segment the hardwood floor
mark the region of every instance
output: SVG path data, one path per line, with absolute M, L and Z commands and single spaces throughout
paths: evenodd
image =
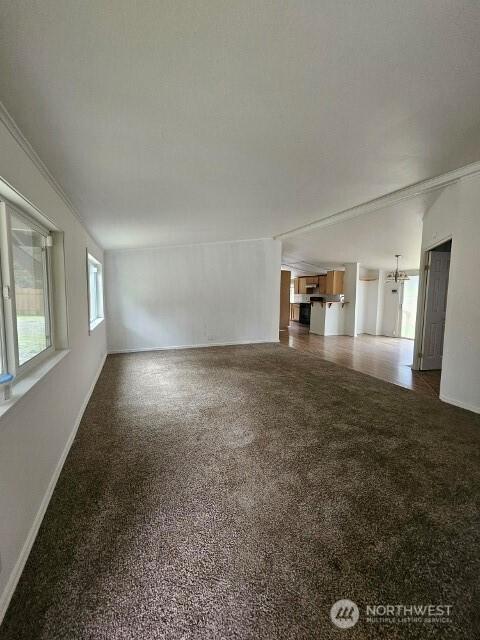
M 432 371 L 422 372 L 412 371 L 411 366 L 413 358 L 413 340 L 377 336 L 361 335 L 354 338 L 347 336 L 320 336 L 309 333 L 308 328 L 295 322 L 291 322 L 288 330 L 280 331 L 280 342 L 300 351 L 304 351 L 320 355 L 324 359 L 335 363 L 428 395 L 438 397 L 440 385 L 440 371 Z

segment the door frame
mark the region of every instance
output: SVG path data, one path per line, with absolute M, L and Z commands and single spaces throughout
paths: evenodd
M 419 285 L 417 305 L 417 313 L 415 335 L 414 353 L 412 369 L 421 371 L 422 359 L 420 355 L 423 351 L 425 320 L 426 311 L 427 293 L 428 277 L 429 275 L 427 267 L 429 262 L 429 253 L 437 247 L 451 240 L 453 248 L 453 239 L 451 234 L 439 240 L 435 240 L 434 242 L 422 249 L 419 277 Z M 448 307 L 448 289 L 447 291 L 447 309 Z M 451 270 L 451 261 L 450 263 L 450 272 Z

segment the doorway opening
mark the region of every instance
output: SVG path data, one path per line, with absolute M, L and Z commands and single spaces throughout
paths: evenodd
M 442 369 L 443 348 L 450 264 L 451 249 L 452 241 L 449 240 L 433 248 L 427 252 L 425 289 L 425 300 L 423 320 L 422 343 L 419 355 L 420 361 L 420 369 L 424 371 Z
M 403 282 L 401 298 L 400 334 L 400 337 L 413 340 L 415 337 L 415 332 L 417 308 L 417 303 L 419 283 L 419 275 L 411 275 L 408 280 Z

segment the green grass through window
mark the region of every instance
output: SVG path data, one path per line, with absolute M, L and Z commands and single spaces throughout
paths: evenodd
M 47 348 L 47 344 L 45 320 L 45 316 L 17 316 L 17 326 L 18 340 L 19 358 L 20 366 Z

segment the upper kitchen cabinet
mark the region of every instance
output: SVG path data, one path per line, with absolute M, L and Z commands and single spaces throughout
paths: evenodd
M 327 285 L 326 280 L 326 275 L 319 275 L 318 278 L 318 293 L 327 293 L 327 288 L 326 290 Z
M 329 271 L 326 275 L 306 276 L 298 277 L 294 279 L 294 294 L 335 294 L 343 293 L 343 285 L 344 271 Z
M 307 294 L 315 292 L 318 286 L 318 276 L 306 276 L 304 277 L 300 277 L 296 280 L 298 280 L 298 294 Z
M 332 295 L 340 294 L 344 293 L 344 271 L 328 271 L 326 277 L 326 289 L 325 293 Z

